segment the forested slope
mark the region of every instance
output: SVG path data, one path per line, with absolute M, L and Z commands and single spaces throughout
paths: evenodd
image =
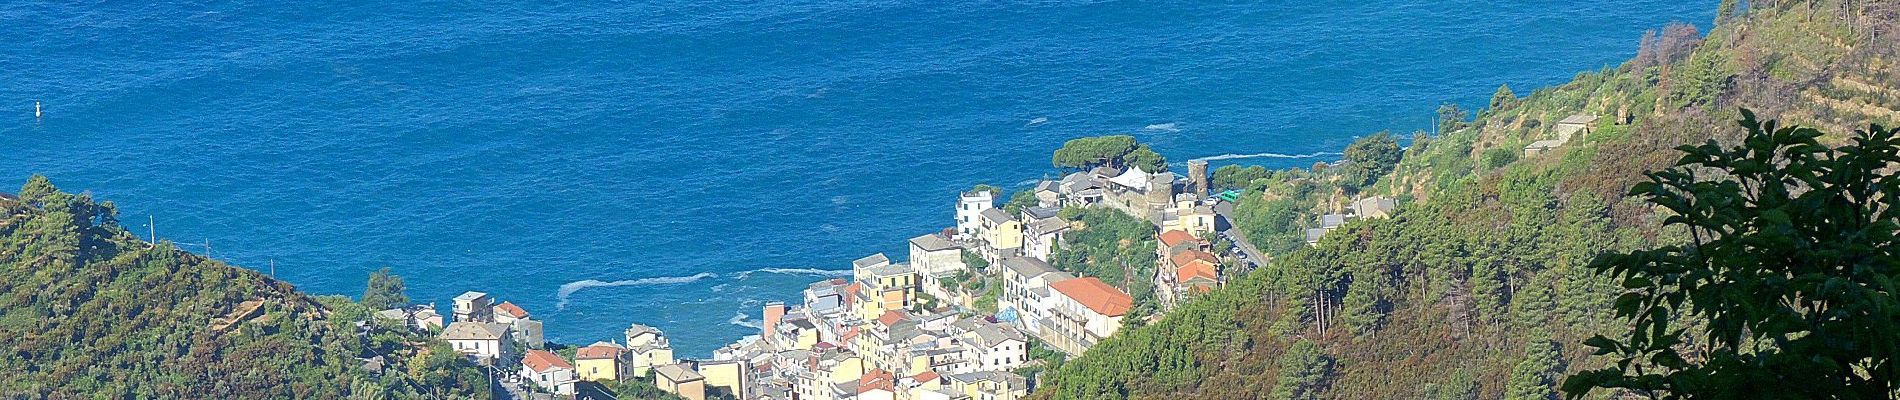
M 1547 399 L 1564 373 L 1600 365 L 1579 342 L 1593 335 L 1624 329 L 1609 311 L 1618 287 L 1585 267 L 1596 254 L 1682 241 L 1681 233 L 1664 228 L 1650 205 L 1624 195 L 1649 171 L 1667 168 L 1681 156 L 1673 147 L 1712 139 L 1729 143 L 1739 136 L 1736 108 L 1746 107 L 1786 123 L 1817 126 L 1841 136 L 1867 124 L 1900 121 L 1900 77 L 1894 63 L 1900 47 L 1893 34 L 1899 7 L 1887 2 L 1823 1 L 1754 2 L 1750 9 L 1725 1 L 1718 26 L 1706 35 L 1687 25 L 1671 26 L 1635 42 L 1641 54 L 1626 64 L 1580 75 L 1572 82 L 1519 97 L 1506 88 L 1474 118 L 1453 107 L 1444 108 L 1443 135 L 1416 134 L 1400 160 L 1388 166 L 1330 165 L 1298 170 L 1245 172 L 1235 169 L 1216 175 L 1217 183 L 1245 191 L 1235 223 L 1279 254 L 1270 264 L 1172 313 L 1158 323 L 1122 333 L 1057 369 L 1036 395 L 1045 398 L 1303 398 Z M 1338 211 L 1347 200 L 1368 195 L 1392 195 L 1404 203 L 1392 219 L 1355 221 L 1308 249 L 1294 239 L 1318 214 Z M 1598 115 L 1596 130 L 1546 154 L 1525 155 L 1524 145 L 1550 137 L 1554 123 L 1572 114 Z
M 0 198 L 0 312 L 0 398 L 419 398 L 427 395 L 465 397 L 486 393 L 486 379 L 442 346 L 433 357 L 395 357 L 391 362 L 416 361 L 411 369 L 375 377 L 364 371 L 358 358 L 371 343 L 352 332 L 349 321 L 332 320 L 330 310 L 282 281 L 179 250 L 168 242 L 151 245 L 126 230 L 118 223 L 114 204 L 60 191 L 42 177 L 34 176 L 14 199 Z

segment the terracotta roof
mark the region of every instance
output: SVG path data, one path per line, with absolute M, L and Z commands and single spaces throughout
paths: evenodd
M 1171 256 L 1170 260 L 1175 268 L 1184 268 L 1195 261 L 1203 261 L 1209 264 L 1218 264 L 1218 259 L 1213 255 L 1204 251 L 1194 250 L 1180 252 Z
M 903 320 L 907 317 L 903 312 L 896 310 L 888 311 L 878 318 L 877 322 L 886 327 L 892 326 L 898 322 Z
M 1125 315 L 1132 307 L 1132 298 L 1124 292 L 1109 285 L 1094 277 L 1064 280 L 1053 284 L 1050 287 L 1093 311 L 1106 316 L 1115 317 Z
M 895 392 L 894 379 L 894 375 L 890 372 L 880 369 L 874 369 L 867 372 L 859 379 L 858 384 L 859 384 L 857 393 L 861 394 L 876 389 L 882 389 Z
M 852 327 L 844 333 L 839 335 L 839 341 L 847 343 L 856 337 L 860 333 L 856 327 Z
M 1177 271 L 1177 282 L 1187 283 L 1197 277 L 1215 281 L 1219 279 L 1218 275 L 1211 264 L 1200 262 L 1193 262 L 1185 266 L 1180 267 Z
M 530 314 L 520 307 L 508 301 L 503 302 L 494 306 L 495 309 L 515 318 L 527 318 Z
M 915 375 L 912 379 L 916 382 L 921 383 L 933 381 L 939 379 L 940 375 L 936 371 L 926 370 L 925 372 Z
M 574 367 L 558 355 L 544 350 L 531 350 L 524 355 L 521 363 L 535 372 L 545 372 L 551 369 L 556 368 L 573 369 Z
M 1194 236 L 1184 231 L 1178 230 L 1170 230 L 1160 234 L 1159 239 L 1164 247 L 1172 247 L 1186 242 L 1198 240 Z
M 575 358 L 578 360 L 595 359 L 609 359 L 616 358 L 622 350 L 616 347 L 600 345 L 595 345 L 577 349 Z

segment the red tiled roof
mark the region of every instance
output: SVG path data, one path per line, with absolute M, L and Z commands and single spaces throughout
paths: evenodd
M 1192 235 L 1184 231 L 1178 230 L 1170 230 L 1160 234 L 1158 237 L 1164 247 L 1172 247 L 1186 242 L 1199 240 Z
M 918 374 L 913 377 L 913 382 L 922 383 L 933 381 L 939 379 L 940 375 L 934 371 L 926 370 L 925 372 Z
M 1177 282 L 1185 283 L 1198 277 L 1214 281 L 1218 281 L 1218 275 L 1211 264 L 1203 262 L 1190 262 L 1188 265 L 1180 267 L 1177 271 Z
M 493 307 L 512 317 L 517 318 L 527 318 L 530 314 L 522 308 L 510 302 L 505 301 Z
M 878 318 L 877 322 L 886 327 L 892 326 L 896 323 L 906 318 L 905 314 L 897 310 L 888 311 Z
M 890 372 L 880 369 L 874 369 L 865 373 L 859 380 L 858 394 L 862 394 L 877 389 L 883 389 L 895 392 L 894 379 L 894 375 Z
M 847 343 L 853 339 L 859 334 L 859 330 L 855 327 L 853 327 L 848 329 L 845 333 L 838 335 L 841 342 Z
M 1189 264 L 1195 261 L 1204 261 L 1211 265 L 1218 264 L 1218 260 L 1213 254 L 1198 250 L 1191 250 L 1178 253 L 1171 256 L 1170 260 L 1173 266 L 1177 268 L 1184 268 Z
M 1109 285 L 1094 277 L 1063 280 L 1050 285 L 1052 288 L 1095 312 L 1106 316 L 1115 317 L 1125 315 L 1132 307 L 1132 298 L 1124 292 Z
M 523 365 L 537 372 L 545 372 L 554 368 L 558 368 L 573 369 L 573 366 L 556 354 L 543 350 L 531 350 L 523 357 L 522 361 Z
M 575 358 L 578 360 L 597 359 L 611 359 L 619 356 L 621 349 L 615 347 L 602 345 L 584 347 L 577 350 Z

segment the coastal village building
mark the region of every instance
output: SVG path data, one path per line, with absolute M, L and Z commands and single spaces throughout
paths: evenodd
M 1093 277 L 1064 280 L 1050 284 L 1051 289 L 1059 294 L 1052 315 L 1048 318 L 1049 324 L 1040 334 L 1048 343 L 1072 356 L 1078 356 L 1098 342 L 1116 332 L 1122 326 L 1122 319 L 1133 306 L 1132 298 L 1124 292 Z
M 624 333 L 630 364 L 628 372 L 635 376 L 645 376 L 649 370 L 657 366 L 677 363 L 673 350 L 664 334 L 656 328 L 639 324 L 632 324 Z
M 962 369 L 971 371 L 986 370 L 1012 371 L 1026 363 L 1028 359 L 1027 347 L 1028 339 L 1022 332 L 1013 326 L 998 324 L 984 324 L 968 331 L 961 335 L 963 342 L 967 344 L 968 357 L 973 365 Z
M 962 259 L 962 247 L 939 234 L 928 234 L 909 239 L 909 256 L 908 263 L 917 274 L 920 281 L 919 286 L 923 292 L 948 304 L 964 304 L 958 293 L 947 289 L 944 283 L 969 268 Z
M 1015 314 L 1013 320 L 1023 327 L 1033 332 L 1040 330 L 1043 320 L 1053 306 L 1049 289 L 1053 283 L 1074 279 L 1074 276 L 1057 270 L 1041 259 L 1018 257 L 1002 259 L 1004 284 L 1004 289 L 999 299 L 999 315 Z
M 1161 231 L 1176 230 L 1184 231 L 1197 236 L 1214 232 L 1216 228 L 1216 214 L 1212 204 L 1205 204 L 1200 200 L 1189 194 L 1182 194 L 1180 199 L 1172 208 L 1155 214 L 1158 218 L 1154 223 Z
M 702 361 L 697 363 L 695 371 L 702 376 L 704 384 L 704 390 L 711 392 L 722 391 L 737 398 L 745 398 L 745 389 L 748 385 L 750 368 L 745 360 L 724 360 L 722 361 Z
M 591 381 L 621 380 L 631 376 L 629 369 L 631 365 L 625 348 L 617 344 L 602 342 L 576 349 L 575 360 L 576 368 L 580 380 Z
M 853 261 L 853 274 L 859 286 L 853 303 L 857 309 L 859 318 L 866 320 L 876 319 L 886 311 L 909 309 L 917 298 L 919 275 L 906 264 L 891 264 L 888 258 L 880 253 Z
M 454 321 L 487 322 L 493 322 L 492 310 L 493 300 L 486 293 L 470 291 L 453 298 L 454 314 Z
M 993 263 L 1002 258 L 1017 255 L 1020 251 L 1023 239 L 1023 226 L 1021 222 L 1001 209 L 993 208 L 982 211 L 979 215 L 980 226 L 978 232 L 979 252 L 985 260 Z
M 375 314 L 377 318 L 398 322 L 414 332 L 430 332 L 444 327 L 444 318 L 436 312 L 434 306 L 430 305 L 416 305 L 379 311 Z
M 1526 146 L 1524 150 L 1525 156 L 1532 156 L 1548 152 L 1566 144 L 1578 133 L 1587 134 L 1594 129 L 1599 116 L 1579 114 L 1569 116 L 1553 125 L 1556 138 L 1536 141 Z
M 514 353 L 510 331 L 510 325 L 485 322 L 453 322 L 444 330 L 440 337 L 447 342 L 453 349 L 470 357 L 483 364 L 491 364 Z
M 521 363 L 522 367 L 520 374 L 523 378 L 552 393 L 565 396 L 571 396 L 576 393 L 575 386 L 578 379 L 574 367 L 558 355 L 542 350 L 530 350 L 523 357 Z
M 492 322 L 507 324 L 512 324 L 518 320 L 531 318 L 529 313 L 524 309 L 508 301 L 504 301 L 493 306 L 491 311 L 493 318 Z
M 697 372 L 678 364 L 665 364 L 654 367 L 655 385 L 664 391 L 675 394 L 690 400 L 706 400 L 706 384 L 703 376 Z
M 1219 259 L 1214 254 L 1207 252 L 1205 242 L 1182 230 L 1171 230 L 1160 233 L 1157 238 L 1157 253 L 1156 296 L 1164 309 L 1172 309 L 1192 295 L 1209 292 L 1223 284 Z
M 1024 207 L 1022 211 L 1023 231 L 1023 243 L 1021 256 L 1048 260 L 1051 256 L 1056 244 L 1060 242 L 1064 233 L 1070 228 L 1069 224 L 1058 216 L 1060 210 L 1052 207 L 1035 206 L 1037 207 Z
M 1013 373 L 1002 371 L 982 371 L 960 374 L 954 374 L 945 377 L 954 391 L 973 400 L 1016 400 L 1027 396 L 1027 381 L 1021 376 Z
M 995 194 L 988 191 L 968 191 L 960 194 L 956 210 L 956 222 L 957 235 L 959 239 L 976 237 L 981 223 L 979 214 L 988 209 L 994 208 Z
M 1389 218 L 1391 214 L 1397 207 L 1397 201 L 1385 197 L 1375 196 L 1361 199 L 1352 203 L 1350 207 L 1353 212 L 1353 216 L 1359 218 Z
M 809 314 L 820 316 L 826 316 L 848 312 L 846 305 L 846 288 L 851 284 L 842 278 L 835 278 L 829 280 L 812 283 L 802 293 L 804 308 Z
M 1146 218 L 1171 206 L 1175 197 L 1174 184 L 1176 178 L 1174 174 L 1166 172 L 1158 173 L 1150 173 L 1138 167 L 1131 167 L 1122 171 L 1104 170 L 1099 168 L 1098 177 L 1113 171 L 1119 174 L 1106 179 L 1106 183 L 1101 185 L 1105 190 L 1101 203 L 1139 218 Z
M 1039 207 L 1055 208 L 1059 209 L 1062 205 L 1062 192 L 1059 182 L 1055 181 L 1044 180 L 1038 183 L 1033 190 L 1033 196 L 1037 199 Z

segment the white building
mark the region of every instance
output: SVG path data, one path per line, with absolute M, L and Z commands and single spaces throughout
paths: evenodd
M 994 193 L 987 191 L 971 191 L 961 193 L 956 209 L 956 223 L 958 240 L 965 240 L 976 236 L 980 222 L 980 212 L 994 207 Z
M 509 324 L 478 322 L 453 322 L 440 335 L 454 349 L 483 363 L 493 363 L 496 359 L 504 358 L 513 353 L 513 349 Z
M 1033 332 L 1040 330 L 1041 321 L 1046 315 L 1049 308 L 1049 285 L 1053 283 L 1073 279 L 1073 275 L 1059 271 L 1040 259 L 1020 257 L 1012 257 L 1001 260 L 1005 288 L 999 299 L 999 307 L 1006 307 L 1015 311 L 1018 324 L 1024 328 Z
M 493 299 L 485 293 L 471 291 L 457 296 L 453 300 L 454 307 L 453 314 L 454 318 L 453 322 L 493 322 L 493 316 L 492 311 Z
M 521 365 L 520 376 L 542 388 L 558 395 L 569 396 L 576 395 L 575 384 L 579 381 L 575 367 L 556 354 L 542 350 L 531 350 L 524 355 Z
M 1027 337 L 1019 330 L 1009 325 L 993 324 L 984 324 L 962 335 L 972 370 L 1012 371 L 1028 361 L 1027 350 Z
M 1050 287 L 1056 294 L 1056 303 L 1048 319 L 1049 323 L 1040 334 L 1047 342 L 1073 356 L 1078 356 L 1098 342 L 1116 332 L 1122 325 L 1122 319 L 1133 306 L 1132 298 L 1124 292 L 1095 278 L 1091 277 L 1052 283 Z
M 1067 222 L 1057 218 L 1049 218 L 1026 224 L 1024 228 L 1024 243 L 1022 249 L 1022 256 L 1046 260 L 1050 259 L 1056 244 L 1060 242 L 1070 226 Z
M 662 332 L 656 328 L 635 323 L 631 325 L 625 332 L 626 345 L 631 362 L 630 372 L 635 376 L 644 376 L 652 368 L 662 365 L 668 365 L 678 363 L 668 340 Z
M 962 259 L 962 247 L 940 235 L 934 234 L 926 234 L 909 240 L 909 263 L 919 276 L 920 285 L 924 292 L 946 303 L 957 303 L 956 294 L 947 289 L 943 281 L 952 278 L 957 272 L 965 270 L 967 266 Z

